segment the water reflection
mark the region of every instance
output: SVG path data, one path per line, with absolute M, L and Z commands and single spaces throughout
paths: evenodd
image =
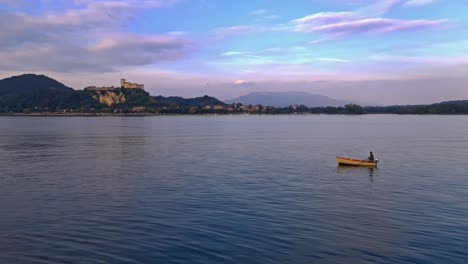
M 372 182 L 374 182 L 374 177 L 373 179 L 374 173 L 374 169 L 376 170 L 376 168 L 372 168 L 368 168 L 369 174 L 369 180 Z
M 374 182 L 374 176 L 378 173 L 378 168 L 357 167 L 353 166 L 348 166 L 338 165 L 337 167 L 337 171 L 338 175 L 343 176 L 353 176 L 364 175 L 368 175 L 369 179 L 370 182 Z

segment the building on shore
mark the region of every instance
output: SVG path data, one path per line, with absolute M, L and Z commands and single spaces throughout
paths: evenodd
M 140 89 L 144 90 L 144 86 L 143 84 L 139 84 L 135 83 L 126 82 L 126 79 L 121 79 L 121 87 L 125 88 L 126 89 Z
M 144 112 L 146 109 L 146 107 L 142 106 L 136 106 L 132 108 L 132 112 Z
M 144 85 L 142 84 L 132 83 L 128 82 L 127 83 L 125 79 L 121 79 L 121 85 L 119 88 L 132 89 L 139 89 L 144 90 Z M 87 86 L 89 87 L 85 87 L 84 90 L 89 91 L 116 91 L 118 88 L 113 86 L 108 87 L 104 86 L 99 87 L 95 86 Z

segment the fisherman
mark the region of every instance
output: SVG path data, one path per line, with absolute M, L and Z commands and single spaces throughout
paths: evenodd
M 369 163 L 370 162 L 374 162 L 375 160 L 373 153 L 374 152 L 370 152 L 370 154 L 368 158 Z

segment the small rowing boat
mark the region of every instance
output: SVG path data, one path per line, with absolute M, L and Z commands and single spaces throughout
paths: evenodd
M 377 167 L 378 161 L 378 160 L 373 161 L 373 162 L 366 160 L 360 160 L 348 158 L 340 157 L 336 157 L 336 160 L 339 165 L 352 166 L 372 167 Z

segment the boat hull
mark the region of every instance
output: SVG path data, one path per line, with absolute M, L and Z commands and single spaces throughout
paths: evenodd
M 336 160 L 339 165 L 348 166 L 370 167 L 377 167 L 378 161 L 372 162 L 370 162 L 366 160 L 359 160 L 341 157 L 336 157 Z

